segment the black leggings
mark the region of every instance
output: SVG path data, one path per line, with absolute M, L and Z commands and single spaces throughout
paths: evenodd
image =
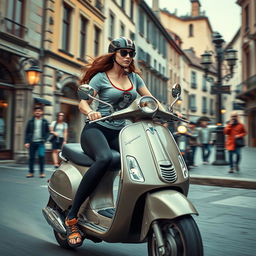
M 81 181 L 75 196 L 72 207 L 69 212 L 68 217 L 69 219 L 76 218 L 81 205 L 85 200 L 93 191 L 104 175 L 108 168 L 112 160 L 112 154 L 111 149 L 117 150 L 119 153 L 119 141 L 118 143 L 119 130 L 112 130 L 95 123 L 84 126 L 81 136 L 81 146 L 85 153 L 89 155 L 95 162 L 91 166 L 87 172 L 86 172 Z

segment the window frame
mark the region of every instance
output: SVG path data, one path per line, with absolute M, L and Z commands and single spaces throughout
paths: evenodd
M 88 23 L 88 19 L 82 15 L 80 15 L 80 47 L 79 56 L 81 59 L 85 59 L 86 54 L 87 40 L 87 35 Z
M 63 2 L 63 9 L 62 26 L 62 40 L 61 49 L 65 52 L 69 53 L 70 51 L 70 40 L 71 36 L 72 20 L 72 14 L 73 8 L 69 5 L 67 3 Z M 67 10 L 68 10 L 67 15 L 67 19 L 66 21 L 65 12 Z M 65 28 L 65 30 L 66 35 L 64 35 L 64 31 Z M 64 40 L 64 36 L 65 36 L 66 41 Z M 66 27 L 67 27 L 66 30 L 65 27 Z

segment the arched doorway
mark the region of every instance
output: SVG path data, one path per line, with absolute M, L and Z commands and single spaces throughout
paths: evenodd
M 73 82 L 72 82 L 65 84 L 62 88 L 61 93 L 62 91 L 62 96 L 60 99 L 60 107 L 61 111 L 65 113 L 66 119 L 67 124 L 68 122 L 68 142 L 71 143 L 80 142 L 80 137 L 82 125 L 80 112 L 78 108 L 79 100 L 77 94 L 77 84 Z
M 4 65 L 0 64 L 0 160 L 12 159 L 13 149 L 13 140 L 12 142 L 13 134 L 13 126 L 14 128 L 13 121 L 13 109 L 14 87 L 14 82 L 12 78 L 11 73 Z

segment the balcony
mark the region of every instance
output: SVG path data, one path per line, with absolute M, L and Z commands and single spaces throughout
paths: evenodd
M 253 100 L 255 100 L 256 96 L 256 75 L 253 75 L 246 80 L 236 86 L 236 98 L 244 101 Z
M 197 87 L 197 83 L 193 82 L 191 82 L 191 88 L 192 88 L 196 89 Z
M 3 25 L 1 27 L 1 32 L 7 33 L 15 36 L 21 39 L 23 39 L 25 35 L 25 33 L 29 30 L 26 27 L 21 24 L 14 21 L 6 17 L 3 20 Z
M 190 108 L 189 108 L 191 112 L 196 112 L 197 111 L 197 107 L 195 106 L 190 106 Z
M 202 112 L 203 114 L 207 114 L 207 108 L 202 108 Z

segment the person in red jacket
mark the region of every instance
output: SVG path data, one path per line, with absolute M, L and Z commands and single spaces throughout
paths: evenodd
M 237 112 L 232 112 L 230 121 L 228 121 L 228 123 L 223 132 L 227 135 L 226 140 L 225 146 L 229 153 L 229 159 L 230 169 L 229 173 L 234 173 L 234 170 L 239 171 L 239 165 L 241 158 L 241 146 L 237 146 L 235 142 L 235 139 L 244 137 L 246 135 L 246 131 L 244 126 L 243 124 L 239 122 Z M 233 155 L 237 154 L 236 155 L 236 163 L 234 166 Z

